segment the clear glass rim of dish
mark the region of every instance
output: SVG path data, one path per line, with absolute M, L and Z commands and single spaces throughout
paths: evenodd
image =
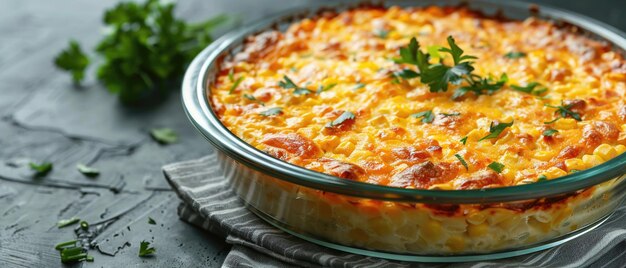
M 303 18 L 303 14 L 314 14 L 313 10 L 321 8 L 333 8 L 339 10 L 355 6 L 344 3 L 325 4 L 285 11 L 266 19 L 245 26 L 238 30 L 224 35 L 202 51 L 189 66 L 183 80 L 182 89 L 182 100 L 184 109 L 189 119 L 202 135 L 218 150 L 247 167 L 276 178 L 303 186 L 344 195 L 379 200 L 430 203 L 463 204 L 473 204 L 520 201 L 557 196 L 574 192 L 626 174 L 626 152 L 598 166 L 551 180 L 521 185 L 496 188 L 469 190 L 435 190 L 399 188 L 343 179 L 311 170 L 279 160 L 253 147 L 233 134 L 223 125 L 209 105 L 208 88 L 211 73 L 215 74 L 217 65 L 221 58 L 233 48 L 239 46 L 248 35 L 269 29 L 278 24 Z M 619 49 L 622 54 L 626 49 L 626 34 L 611 26 L 585 16 L 555 8 L 535 5 L 533 11 L 529 11 L 529 3 L 514 1 L 481 0 L 468 2 L 470 8 L 479 10 L 490 9 L 512 12 L 517 16 L 527 17 L 532 14 L 540 17 L 562 22 L 576 26 L 595 37 L 610 42 L 614 51 Z M 414 6 L 441 5 L 442 1 L 422 1 L 418 2 L 386 1 L 384 5 Z M 469 1 L 443 1 L 444 5 L 459 5 Z

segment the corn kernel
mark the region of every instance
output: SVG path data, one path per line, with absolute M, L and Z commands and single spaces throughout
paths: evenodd
M 559 130 L 565 130 L 572 129 L 576 128 L 577 124 L 577 122 L 575 119 L 569 118 L 562 118 L 564 119 L 557 120 L 554 124 L 555 128 Z
M 614 147 L 617 153 L 617 154 L 621 154 L 625 152 L 626 152 L 626 146 L 619 144 L 621 145 L 618 145 Z
M 467 231 L 468 235 L 475 238 L 478 237 L 482 236 L 488 233 L 489 229 L 489 226 L 486 224 L 481 224 L 475 225 L 471 224 L 473 225 L 469 225 Z
M 421 234 L 424 239 L 428 241 L 437 241 L 441 235 L 442 232 L 442 228 L 440 223 L 436 221 L 431 220 L 422 226 L 421 230 Z
M 476 225 L 480 224 L 484 222 L 486 218 L 485 214 L 478 212 L 473 212 L 475 213 L 470 213 L 466 218 L 466 219 L 468 223 Z
M 549 151 L 537 151 L 536 153 L 535 151 L 534 158 L 535 158 L 542 161 L 546 161 L 550 160 L 554 157 L 554 153 Z
M 548 179 L 552 179 L 557 178 L 563 176 L 565 176 L 567 173 L 563 170 L 559 168 L 555 167 L 550 167 L 544 174 Z
M 462 251 L 465 246 L 465 241 L 463 237 L 459 236 L 451 236 L 446 242 L 446 246 L 447 246 L 453 251 Z
M 606 161 L 610 160 L 611 159 L 617 155 L 617 151 L 611 146 L 607 144 L 602 144 L 596 148 L 593 153 L 595 155 L 599 156 Z
M 331 151 L 338 146 L 340 142 L 340 138 L 337 136 L 332 135 L 334 136 L 322 136 L 319 138 L 314 139 L 314 140 L 320 147 L 323 151 Z
M 588 166 L 591 167 L 599 165 L 603 163 L 604 161 L 602 158 L 596 155 L 585 155 L 582 157 L 582 161 Z
M 349 155 L 354 151 L 355 147 L 355 146 L 352 142 L 348 141 L 344 142 L 341 142 L 335 149 L 335 150 L 337 153 L 341 153 L 347 156 L 348 155 Z
M 569 170 L 582 170 L 587 168 L 587 167 L 583 160 L 573 158 L 575 159 L 568 159 L 564 161 L 566 166 L 568 169 Z

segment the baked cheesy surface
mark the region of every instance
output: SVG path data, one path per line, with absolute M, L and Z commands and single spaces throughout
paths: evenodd
M 223 124 L 236 135 L 255 147 L 290 163 L 346 179 L 397 187 L 431 189 L 474 189 L 509 186 L 556 178 L 595 166 L 626 151 L 626 64 L 622 56 L 605 43 L 588 38 L 573 29 L 535 18 L 518 21 L 489 17 L 462 7 L 386 8 L 362 7 L 339 13 L 326 13 L 294 23 L 285 32 L 269 31 L 250 37 L 240 52 L 222 62 L 215 83 L 210 86 L 210 102 Z M 417 75 L 421 72 L 415 65 L 400 61 L 400 49 L 408 46 L 415 37 L 422 52 L 430 54 L 429 64 L 455 66 L 455 59 L 441 48 L 450 48 L 448 36 L 467 54 L 471 56 L 472 74 L 494 84 L 501 83 L 499 88 L 477 94 L 471 91 L 461 96 L 458 91 L 470 83 L 466 79 L 447 84 L 447 90 L 435 91 Z

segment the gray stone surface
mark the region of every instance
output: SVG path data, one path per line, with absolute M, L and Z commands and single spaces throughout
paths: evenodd
M 114 5 L 116 0 L 89 1 L 85 0 L 46 1 L 38 0 L 0 0 L 0 267 L 63 267 L 54 244 L 75 238 L 72 227 L 58 229 L 55 225 L 58 220 L 77 216 L 92 223 L 107 222 L 106 226 L 96 237 L 98 249 L 90 251 L 96 262 L 76 264 L 91 267 L 118 267 L 135 266 L 166 267 L 207 267 L 219 266 L 229 248 L 221 239 L 201 231 L 178 220 L 176 213 L 177 199 L 163 179 L 160 168 L 164 163 L 201 157 L 212 149 L 188 123 L 175 91 L 164 104 L 148 109 L 135 109 L 124 107 L 95 80 L 92 69 L 82 88 L 73 87 L 68 75 L 54 68 L 52 59 L 71 37 L 81 42 L 87 50 L 95 45 L 102 31 L 101 18 L 103 10 Z M 238 13 L 244 21 L 252 21 L 279 10 L 306 4 L 306 1 L 207 0 L 180 1 L 177 11 L 179 15 L 194 21 L 221 13 Z M 626 5 L 623 1 L 580 1 L 549 0 L 541 1 L 593 16 L 626 31 L 626 19 L 623 15 Z M 152 127 L 171 127 L 179 133 L 181 142 L 163 147 L 152 141 L 146 132 Z M 54 162 L 54 170 L 44 178 L 34 178 L 26 165 L 30 160 Z M 138 245 L 143 240 L 153 241 L 158 253 L 152 258 L 137 257 Z M 86 178 L 75 170 L 76 163 L 85 163 L 101 169 L 102 173 L 98 178 Z M 148 217 L 155 219 L 158 225 L 148 225 Z

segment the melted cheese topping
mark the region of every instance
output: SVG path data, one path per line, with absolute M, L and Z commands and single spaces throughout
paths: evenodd
M 572 28 L 557 27 L 553 23 L 534 18 L 518 21 L 508 21 L 484 16 L 464 8 L 444 8 L 436 7 L 404 9 L 393 7 L 388 9 L 376 8 L 359 8 L 336 14 L 328 13 L 292 24 L 285 33 L 271 31 L 249 37 L 243 51 L 223 62 L 216 81 L 210 88 L 212 104 L 220 119 L 233 133 L 260 150 L 294 164 L 347 179 L 400 187 L 434 189 L 470 189 L 506 186 L 533 182 L 541 178 L 551 179 L 597 165 L 626 151 L 626 65 L 621 55 L 611 50 L 610 45 L 583 37 Z M 505 72 L 509 78 L 508 84 L 491 95 L 467 95 L 454 101 L 451 97 L 458 85 L 454 85 L 446 92 L 432 92 L 418 79 L 397 79 L 391 74 L 406 68 L 417 71 L 414 66 L 394 63 L 393 59 L 399 57 L 399 48 L 407 45 L 412 37 L 417 38 L 424 50 L 446 45 L 447 36 L 453 36 L 465 53 L 477 57 L 474 73 L 484 77 L 499 77 Z M 557 105 L 571 104 L 571 110 L 581 115 L 581 122 L 569 117 L 545 124 L 561 115 L 548 105 Z M 539 83 L 548 90 L 538 96 L 514 90 L 510 85 L 526 85 L 533 82 Z M 478 140 L 489 134 L 490 124 L 515 122 L 495 139 Z M 278 86 L 286 75 L 298 86 L 312 91 L 305 95 L 294 94 L 294 89 Z M 356 116 L 332 127 L 327 125 L 348 110 Z M 429 123 L 410 115 L 431 110 L 435 119 Z M 505 166 L 499 174 L 487 166 L 494 161 Z M 510 52 L 522 52 L 526 55 L 515 59 L 504 56 Z M 262 115 L 271 108 L 283 108 L 277 115 Z M 553 136 L 542 135 L 547 129 L 558 130 Z M 467 162 L 467 170 L 458 158 Z M 459 141 L 467 136 L 465 144 Z M 443 62 L 452 61 L 449 56 Z

